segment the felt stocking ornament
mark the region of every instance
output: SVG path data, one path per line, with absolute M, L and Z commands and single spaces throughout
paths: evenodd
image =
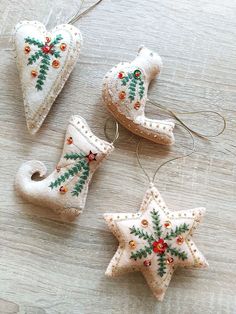
M 49 32 L 42 23 L 35 21 L 23 21 L 18 23 L 15 27 L 14 36 L 15 40 L 16 58 L 23 94 L 26 120 L 28 129 L 31 134 L 35 133 L 39 130 L 51 107 L 56 98 L 61 91 L 76 63 L 79 56 L 80 50 L 82 43 L 82 36 L 79 30 L 72 25 L 83 15 L 103 0 L 99 0 L 89 8 L 81 13 L 77 12 L 75 16 L 66 24 L 59 25 Z
M 139 50 L 137 57 L 131 62 L 124 62 L 120 63 L 114 67 L 105 75 L 103 87 L 103 100 L 106 107 L 120 123 L 134 133 L 138 135 L 160 144 L 169 145 L 174 143 L 173 129 L 175 125 L 172 120 L 162 120 L 150 119 L 145 116 L 145 106 L 147 99 L 148 88 L 151 81 L 159 74 L 162 64 L 160 56 L 152 51 L 144 47 Z
M 36 160 L 28 161 L 21 166 L 16 176 L 16 189 L 25 199 L 37 205 L 48 207 L 60 214 L 74 216 L 78 215 L 84 208 L 88 191 L 88 186 L 94 173 L 102 161 L 106 157 L 112 152 L 114 148 L 112 144 L 100 139 L 93 134 L 85 120 L 79 116 L 71 116 L 66 134 L 64 146 L 61 158 L 54 171 L 47 177 L 40 181 L 36 181 L 32 180 L 32 176 L 38 172 L 41 178 L 46 175 L 47 170 L 45 165 L 41 162 Z

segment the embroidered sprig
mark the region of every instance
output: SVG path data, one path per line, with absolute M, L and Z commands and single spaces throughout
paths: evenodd
M 138 93 L 138 97 L 140 101 L 143 98 L 145 89 L 144 84 L 143 76 L 142 72 L 138 69 L 137 68 L 134 72 L 130 72 L 125 75 L 124 74 L 123 72 L 120 72 L 118 76 L 118 77 L 122 79 L 122 83 L 121 85 L 125 86 L 129 83 L 128 89 L 129 91 L 129 95 L 128 97 L 131 102 L 134 101 L 137 96 L 137 92 Z
M 61 185 L 65 183 L 70 179 L 76 177 L 74 176 L 79 176 L 78 180 L 75 184 L 71 193 L 72 193 L 73 196 L 79 196 L 89 176 L 90 169 L 89 167 L 89 163 L 96 160 L 96 155 L 98 154 L 95 154 L 90 151 L 88 155 L 86 155 L 82 153 L 77 153 L 73 152 L 65 154 L 64 157 L 67 160 L 72 160 L 77 162 L 73 164 L 63 173 L 54 181 L 51 182 L 49 186 L 52 189 L 59 187 L 60 187 L 59 191 L 63 193 L 67 192 L 67 188 Z
M 157 271 L 160 277 L 163 277 L 166 272 L 166 262 L 173 262 L 173 256 L 178 258 L 184 261 L 187 257 L 187 253 L 180 249 L 173 247 L 168 241 L 174 238 L 177 238 L 177 243 L 182 244 L 184 240 L 182 236 L 185 232 L 189 231 L 189 226 L 185 223 L 181 224 L 175 228 L 164 234 L 161 222 L 159 213 L 154 209 L 151 211 L 152 227 L 155 233 L 151 234 L 141 229 L 134 226 L 130 228 L 130 234 L 133 234 L 139 238 L 147 241 L 147 245 L 144 245 L 144 247 L 131 253 L 130 258 L 135 260 L 139 259 L 146 258 L 154 252 L 157 255 L 158 267 Z M 147 261 L 144 261 L 144 265 L 148 264 Z
M 61 56 L 60 52 L 57 47 L 57 46 L 61 41 L 63 39 L 62 35 L 58 34 L 52 41 L 50 38 L 46 37 L 46 41 L 45 43 L 34 38 L 29 37 L 25 38 L 25 43 L 39 47 L 38 48 L 38 50 L 33 54 L 29 56 L 28 61 L 28 65 L 30 65 L 34 64 L 37 60 L 41 59 L 40 62 L 39 69 L 39 73 L 38 77 L 36 74 L 36 72 L 37 71 L 33 70 L 34 76 L 37 76 L 37 79 L 36 84 L 35 86 L 37 90 L 42 90 L 46 79 L 50 64 L 51 64 L 51 57 L 57 58 L 61 58 Z M 58 67 L 59 63 L 59 61 L 58 60 L 54 60 L 52 64 L 54 67 Z M 31 49 L 27 46 L 25 49 L 26 53 L 30 53 Z

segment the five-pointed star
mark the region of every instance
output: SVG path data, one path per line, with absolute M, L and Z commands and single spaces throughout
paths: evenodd
M 198 208 L 190 210 L 170 211 L 165 204 L 158 190 L 152 184 L 147 191 L 144 198 L 139 212 L 134 214 L 121 213 L 115 214 L 105 214 L 104 217 L 110 229 L 117 238 L 119 242 L 119 246 L 106 271 L 106 275 L 113 276 L 132 271 L 141 271 L 146 279 L 151 289 L 158 300 L 162 301 L 174 271 L 178 266 L 203 268 L 209 265 L 192 240 L 191 237 L 205 212 L 205 208 Z

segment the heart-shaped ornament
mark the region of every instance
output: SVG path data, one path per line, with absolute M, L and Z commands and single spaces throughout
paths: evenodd
M 63 87 L 75 65 L 78 58 L 82 42 L 82 36 L 79 30 L 72 25 L 66 24 L 58 25 L 49 33 L 41 22 L 33 21 L 22 21 L 15 26 L 15 42 L 17 66 L 19 71 L 22 88 L 27 126 L 30 133 L 33 134 L 38 131 L 47 115 L 53 103 Z

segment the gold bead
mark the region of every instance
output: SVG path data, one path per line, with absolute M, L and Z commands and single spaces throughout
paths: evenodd
M 131 249 L 137 248 L 136 247 L 136 242 L 134 240 L 130 240 L 132 241 L 129 241 L 129 245 Z
M 60 64 L 60 62 L 59 61 L 55 59 L 54 61 L 53 59 L 52 66 L 55 68 L 59 68 Z
M 141 222 L 142 226 L 144 227 L 148 227 L 148 221 L 145 219 L 144 218 Z

